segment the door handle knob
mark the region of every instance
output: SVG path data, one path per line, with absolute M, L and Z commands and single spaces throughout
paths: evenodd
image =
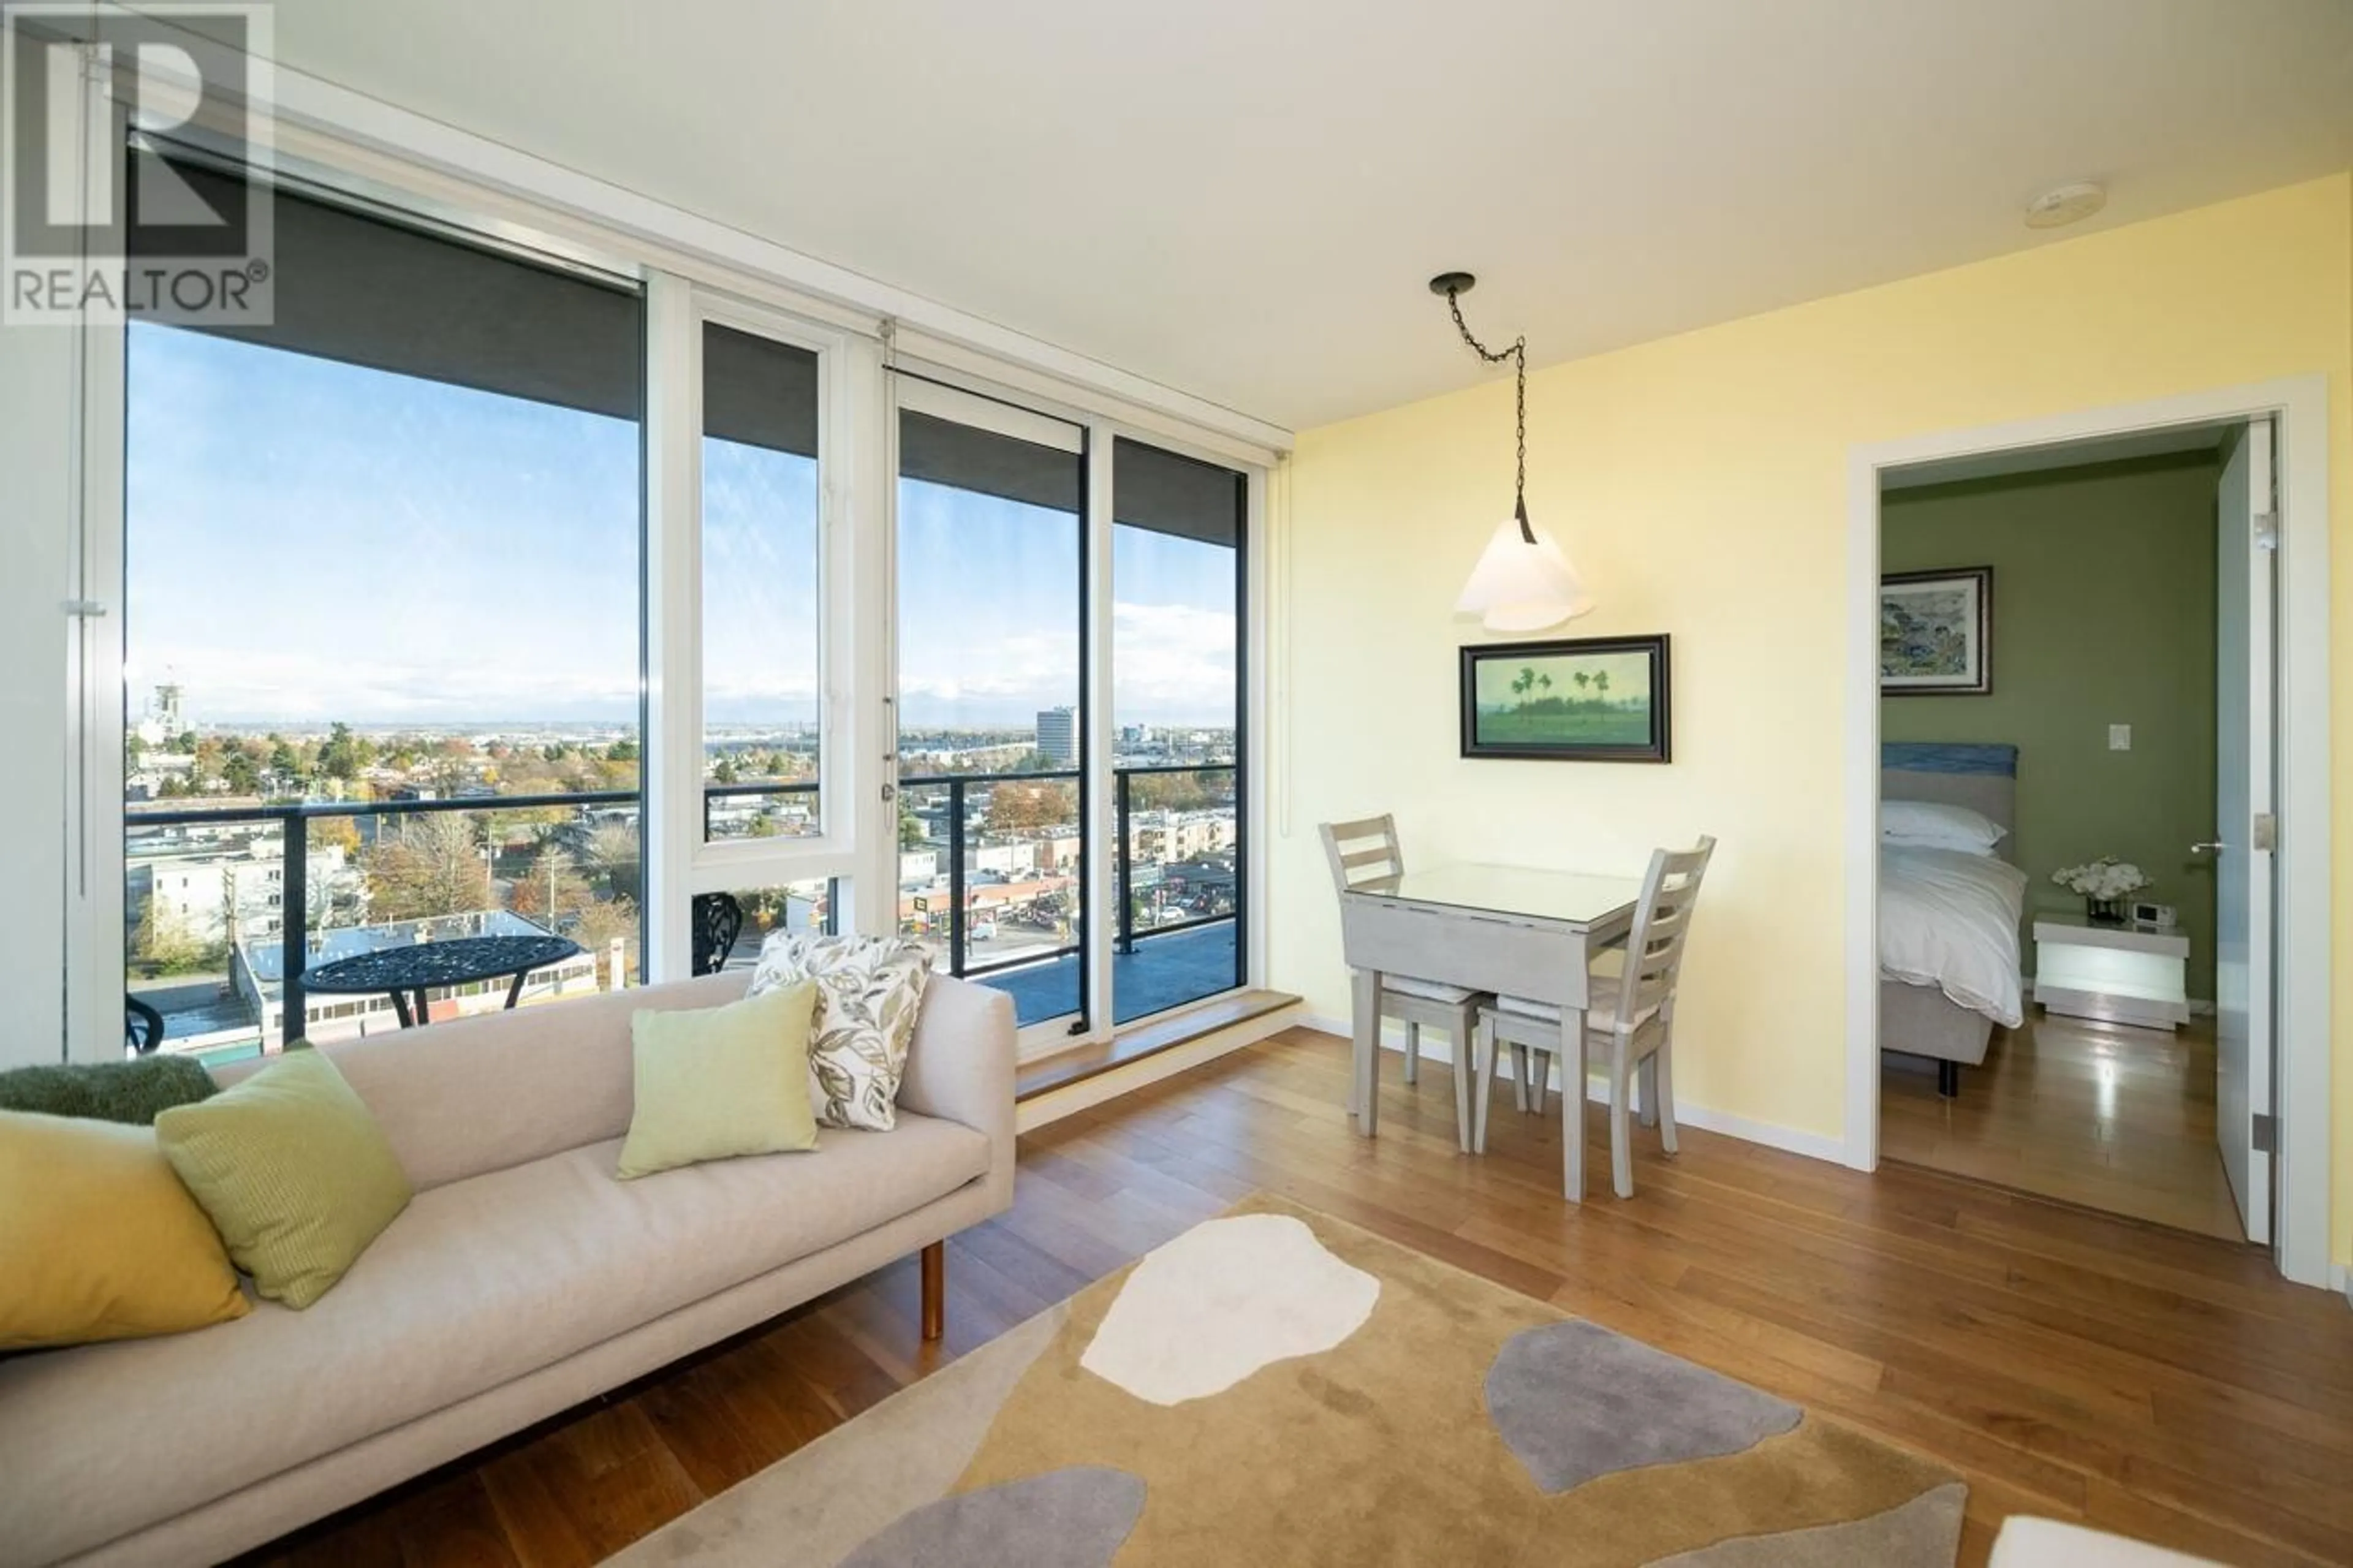
M 2222 841 L 2211 841 L 2192 844 L 2189 848 L 2193 856 L 2218 853 L 2228 847 Z

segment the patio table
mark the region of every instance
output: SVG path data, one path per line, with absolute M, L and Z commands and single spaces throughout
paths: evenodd
M 515 1007 L 528 973 L 583 953 L 586 950 L 569 939 L 552 935 L 452 938 L 379 950 L 327 963 L 303 973 L 301 984 L 311 993 L 351 994 L 381 991 L 390 994 L 401 1028 L 427 1024 L 427 990 L 512 976 L 504 1007 Z

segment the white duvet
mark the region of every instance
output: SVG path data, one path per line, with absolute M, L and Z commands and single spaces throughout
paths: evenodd
M 1903 983 L 1937 986 L 1946 997 L 2009 1028 L 2023 1022 L 2019 930 L 2027 875 L 1997 858 L 1952 850 L 1882 846 L 1879 928 L 1882 974 Z

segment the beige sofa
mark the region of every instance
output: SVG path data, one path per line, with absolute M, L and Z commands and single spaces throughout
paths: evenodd
M 1003 1210 L 1010 1204 L 1014 1159 L 1014 1014 L 1003 993 L 939 976 L 928 986 L 892 1133 L 824 1131 L 817 1152 L 724 1161 L 623 1183 L 612 1174 L 631 1108 L 630 1015 L 640 1008 L 712 1006 L 742 994 L 744 975 L 727 975 L 437 1026 L 326 1047 L 384 1128 L 417 1192 L 414 1201 L 329 1295 L 301 1313 L 262 1301 L 247 1319 L 189 1334 L 0 1358 L 0 1563 L 193 1563 L 214 1561 L 275 1537 L 653 1370 Z

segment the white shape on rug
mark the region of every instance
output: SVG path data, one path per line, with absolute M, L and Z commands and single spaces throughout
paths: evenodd
M 1318 1353 L 1341 1344 L 1366 1321 L 1380 1292 L 1377 1279 L 1342 1261 L 1321 1244 L 1307 1225 L 1292 1216 L 1259 1214 L 1207 1221 L 1147 1255 L 1132 1272 L 1080 1361 L 1082 1367 L 1141 1399 L 1165 1406 L 1214 1395 L 1277 1361 Z

